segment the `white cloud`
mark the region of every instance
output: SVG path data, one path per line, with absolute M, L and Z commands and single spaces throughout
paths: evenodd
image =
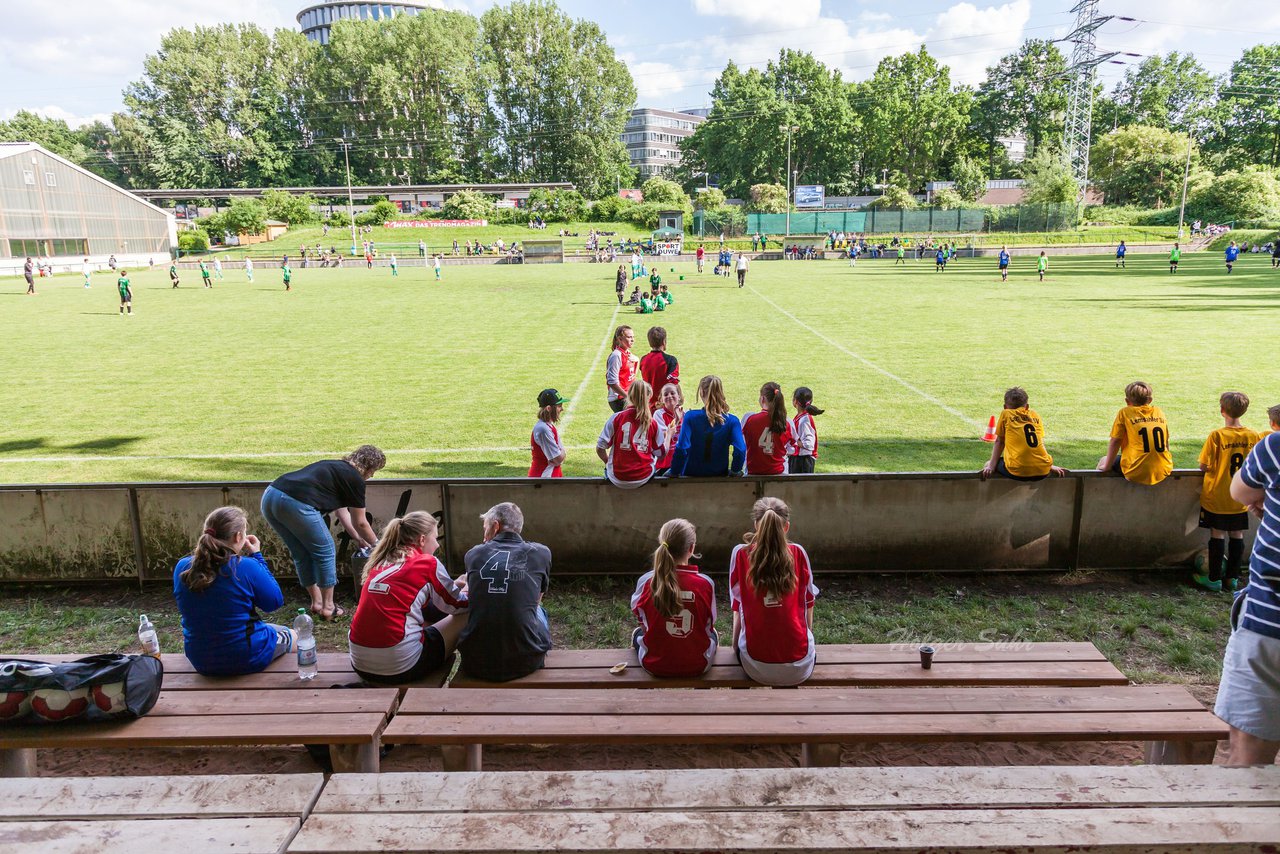
M 0 112 L 0 119 L 6 120 L 12 118 L 22 109 L 50 119 L 60 119 L 66 121 L 71 128 L 78 128 L 99 121 L 110 124 L 111 120 L 111 113 L 96 113 L 85 116 L 77 115 L 57 105 L 50 105 L 41 107 L 8 108 Z
M 937 39 L 930 51 L 951 67 L 951 82 L 977 84 L 985 78 L 985 69 L 1005 54 L 1015 51 L 1024 39 L 1024 32 L 1031 13 L 1030 0 L 1015 0 L 1004 5 L 979 8 L 968 2 L 954 5 L 938 16 L 928 35 L 930 39 Z
M 685 73 L 673 65 L 665 62 L 645 61 L 637 61 L 634 55 L 625 54 L 619 57 L 629 66 L 637 91 L 637 103 L 643 106 L 677 109 L 686 108 L 688 104 L 670 104 L 667 99 L 683 94 L 686 83 Z
M 694 11 L 699 15 L 727 17 L 755 23 L 775 22 L 779 20 L 779 4 L 773 0 L 693 0 Z M 791 0 L 786 4 L 784 20 L 789 24 L 797 23 L 801 24 L 817 21 L 820 15 L 821 5 L 820 0 Z

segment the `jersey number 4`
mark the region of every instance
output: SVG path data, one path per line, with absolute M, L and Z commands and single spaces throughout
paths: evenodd
M 503 594 L 508 593 L 508 581 L 511 574 L 509 566 L 510 555 L 504 551 L 492 556 L 479 570 L 480 577 L 488 582 L 488 593 Z
M 761 433 L 757 443 L 763 453 L 767 456 L 772 456 L 774 452 L 774 435 L 771 430 L 767 429 Z

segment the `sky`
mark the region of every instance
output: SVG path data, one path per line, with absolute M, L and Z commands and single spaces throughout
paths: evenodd
M 1028 38 L 1061 38 L 1070 30 L 1072 0 L 1015 0 L 959 2 L 952 0 L 784 0 L 559 0 L 568 15 L 597 21 L 620 57 L 630 67 L 638 92 L 638 106 L 677 109 L 709 106 L 709 88 L 730 58 L 742 67 L 762 67 L 783 48 L 804 50 L 856 81 L 870 76 L 881 58 L 917 49 L 922 44 L 951 68 L 953 81 L 977 85 L 988 67 Z M 293 28 L 305 0 L 221 0 L 214 4 L 191 4 L 165 0 L 61 0 L 47 3 L 13 0 L 0 33 L 0 119 L 25 108 L 79 125 L 121 110 L 123 88 L 141 77 L 145 55 L 156 52 L 163 34 L 173 28 L 229 22 L 254 22 L 264 29 Z M 1138 20 L 1108 22 L 1099 33 L 1099 50 L 1140 54 L 1124 60 L 1135 65 L 1142 57 L 1174 50 L 1193 53 L 1210 72 L 1222 74 L 1249 45 L 1280 42 L 1280 4 L 1251 0 L 1101 0 L 1101 13 Z M 435 4 L 477 13 L 494 4 L 491 0 L 432 0 Z M 1109 89 L 1130 66 L 1109 64 L 1100 72 Z

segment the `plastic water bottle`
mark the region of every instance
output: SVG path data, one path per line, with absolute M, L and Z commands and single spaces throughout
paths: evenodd
M 293 623 L 293 628 L 297 635 L 297 657 L 299 677 L 302 680 L 310 680 L 316 677 L 318 671 L 317 662 L 316 643 L 313 632 L 313 622 L 306 609 L 298 608 L 298 614 Z
M 154 626 L 146 615 L 142 613 L 138 630 L 138 639 L 144 653 L 158 659 L 160 658 L 160 647 L 156 630 Z

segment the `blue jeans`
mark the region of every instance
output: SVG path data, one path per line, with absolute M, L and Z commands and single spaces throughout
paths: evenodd
M 318 586 L 322 588 L 333 588 L 337 581 L 335 545 L 321 514 L 318 510 L 289 496 L 276 488 L 268 486 L 263 496 L 260 509 L 264 517 L 285 544 L 294 562 L 298 579 L 303 587 Z

